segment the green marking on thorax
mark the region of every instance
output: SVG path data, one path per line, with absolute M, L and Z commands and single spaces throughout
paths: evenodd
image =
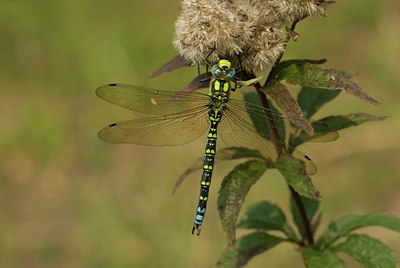
M 220 87 L 220 83 L 217 79 L 214 84 L 214 89 L 215 91 L 219 91 Z
M 229 90 L 229 84 L 227 81 L 225 84 L 224 82 L 223 91 L 226 92 Z

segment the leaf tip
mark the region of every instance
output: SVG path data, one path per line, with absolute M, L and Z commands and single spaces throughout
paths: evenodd
M 366 100 L 366 101 L 371 104 L 379 106 L 383 105 L 383 103 L 378 101 L 378 100 L 375 99 L 371 97 Z
M 148 72 L 147 77 L 152 78 L 157 76 L 156 72 L 154 71 L 149 73 Z
M 385 120 L 391 117 L 392 116 L 382 116 L 377 120 Z

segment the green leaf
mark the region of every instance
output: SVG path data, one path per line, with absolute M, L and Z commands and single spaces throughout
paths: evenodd
M 314 187 L 310 178 L 305 171 L 304 163 L 300 160 L 288 154 L 282 154 L 278 159 L 275 164 L 276 167 L 286 180 L 288 184 L 292 186 L 295 190 L 297 192 L 301 195 L 314 199 L 320 199 L 320 194 Z
M 363 215 L 351 215 L 345 216 L 337 220 L 332 222 L 328 227 L 320 239 L 319 243 L 331 244 L 335 241 L 340 237 L 348 235 L 352 231 L 356 229 L 368 226 L 381 226 L 395 231 L 400 232 L 400 219 L 394 216 L 390 215 L 384 215 L 378 212 L 373 212 Z
M 216 161 L 227 160 L 232 160 L 244 158 L 255 158 L 264 160 L 268 160 L 257 150 L 254 150 L 242 147 L 227 147 L 217 151 L 216 157 Z
M 293 59 L 291 60 L 281 61 L 275 69 L 273 73 L 272 72 L 271 77 L 277 78 L 279 73 L 283 70 L 291 66 L 292 65 L 309 63 L 312 64 L 322 64 L 326 63 L 327 60 L 325 59 L 318 60 L 302 59 Z
M 330 89 L 331 90 L 335 90 L 340 89 L 348 93 L 357 97 L 362 100 L 372 104 L 379 104 L 379 102 L 373 98 L 356 84 L 350 80 L 340 71 L 332 69 L 324 69 L 314 64 L 307 62 L 302 62 L 300 63 L 292 64 L 281 70 L 275 77 L 275 79 L 280 80 L 285 79 L 289 83 L 309 87 Z
M 302 87 L 297 97 L 297 101 L 302 110 L 303 113 L 306 118 L 311 118 L 322 106 L 335 98 L 340 94 L 341 90 L 329 90 L 321 88 L 306 87 Z M 354 74 L 353 72 L 345 71 L 339 71 L 347 78 L 351 78 Z
M 287 223 L 286 218 L 283 212 L 279 206 L 270 203 L 265 201 L 261 201 L 253 205 L 247 209 L 246 213 L 245 218 L 241 220 L 238 224 L 239 228 L 255 229 L 264 230 L 278 230 L 282 231 L 289 236 L 293 236 L 294 232 Z
M 351 114 L 325 117 L 319 120 L 312 124 L 316 132 L 316 136 L 310 136 L 304 132 L 302 132 L 295 137 L 292 137 L 290 142 L 291 146 L 296 147 L 303 143 L 313 141 L 313 142 L 324 141 L 328 141 L 335 140 L 338 136 L 336 131 L 344 129 L 353 126 L 357 126 L 363 123 L 373 121 L 378 121 L 383 120 L 387 118 L 387 116 L 378 116 L 372 115 L 365 113 L 355 113 Z
M 341 91 L 339 90 L 329 90 L 318 88 L 306 87 L 302 87 L 297 97 L 297 101 L 302 110 L 305 117 L 309 119 L 325 104 L 332 100 L 337 96 L 338 96 Z
M 276 237 L 263 232 L 255 232 L 248 235 L 241 237 L 238 241 L 236 250 L 231 251 L 228 247 L 224 252 L 221 258 L 218 262 L 217 267 L 228 267 L 230 268 L 235 267 L 241 267 L 245 265 L 250 259 L 256 255 L 261 253 L 271 248 L 284 241 L 282 238 Z
M 271 168 L 273 164 L 271 160 L 264 158 L 261 153 L 257 150 L 252 150 L 247 148 L 241 147 L 228 147 L 217 151 L 216 157 L 215 158 L 215 162 L 227 160 L 232 160 L 244 158 L 250 158 L 263 159 L 266 163 L 270 163 Z M 177 189 L 180 185 L 186 178 L 189 175 L 195 171 L 203 168 L 204 157 L 199 157 L 178 179 L 175 185 L 173 191 L 173 195 Z
M 339 130 L 353 126 L 357 126 L 363 123 L 371 121 L 379 121 L 388 118 L 387 116 L 378 116 L 372 115 L 365 113 L 356 113 L 352 114 L 334 116 L 331 116 L 320 119 L 319 121 L 326 123 L 331 129 L 336 131 Z
M 292 123 L 310 135 L 314 135 L 314 130 L 311 125 L 308 121 L 304 116 L 300 107 L 296 101 L 291 95 L 286 86 L 275 80 L 270 83 L 264 88 L 261 91 L 265 93 L 274 100 L 274 101 L 278 106 L 286 115 Z
M 271 136 L 267 120 L 264 116 L 260 117 L 258 114 L 248 113 L 259 135 L 271 141 Z M 285 144 L 286 133 L 285 128 L 285 124 L 281 117 L 275 116 L 273 118 L 278 134 L 281 144 Z M 262 106 L 260 99 L 256 93 L 252 92 L 253 93 L 244 93 L 244 101 L 255 104 L 259 106 Z M 274 114 L 281 115 L 280 113 L 274 106 L 270 100 L 268 100 L 268 104 L 270 109 Z
M 338 245 L 334 248 L 338 251 L 342 251 L 353 257 L 361 263 L 364 267 L 371 268 L 397 268 L 398 261 L 395 256 L 391 249 L 378 240 L 365 235 L 357 235 L 353 234 L 348 237 L 346 241 Z
M 302 254 L 304 261 L 308 268 L 344 268 L 345 266 L 341 260 L 339 259 L 335 253 L 330 251 L 330 250 L 321 251 L 311 246 L 306 247 L 308 248 L 303 249 Z
M 267 163 L 257 160 L 252 160 L 236 166 L 222 181 L 217 203 L 219 213 L 223 228 L 226 234 L 228 245 L 231 249 L 235 248 L 236 238 L 236 224 L 241 207 L 250 188 L 264 173 L 268 167 Z
M 300 196 L 302 202 L 305 209 L 307 218 L 310 222 L 312 221 L 314 216 L 318 209 L 319 205 L 319 201 L 302 196 Z M 302 222 L 301 215 L 300 217 L 299 211 L 294 200 L 293 195 L 291 195 L 290 198 L 290 208 L 293 218 L 294 221 L 299 230 L 302 237 L 305 238 L 305 234 L 304 229 Z

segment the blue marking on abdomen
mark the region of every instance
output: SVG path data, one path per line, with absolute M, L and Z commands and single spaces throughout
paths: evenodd
M 205 213 L 206 208 L 205 210 L 205 208 L 201 209 L 199 206 L 197 210 L 199 213 Z

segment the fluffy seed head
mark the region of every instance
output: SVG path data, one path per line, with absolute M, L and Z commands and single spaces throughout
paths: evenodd
M 284 50 L 287 37 L 286 27 L 290 25 L 293 20 L 312 15 L 325 15 L 325 4 L 328 0 L 198 0 L 183 0 L 181 14 L 176 23 L 176 32 L 174 44 L 180 54 L 193 64 L 206 64 L 207 60 L 214 64 L 223 58 L 232 61 L 234 67 L 239 65 L 238 54 L 244 68 L 248 71 L 259 72 L 268 68 Z

